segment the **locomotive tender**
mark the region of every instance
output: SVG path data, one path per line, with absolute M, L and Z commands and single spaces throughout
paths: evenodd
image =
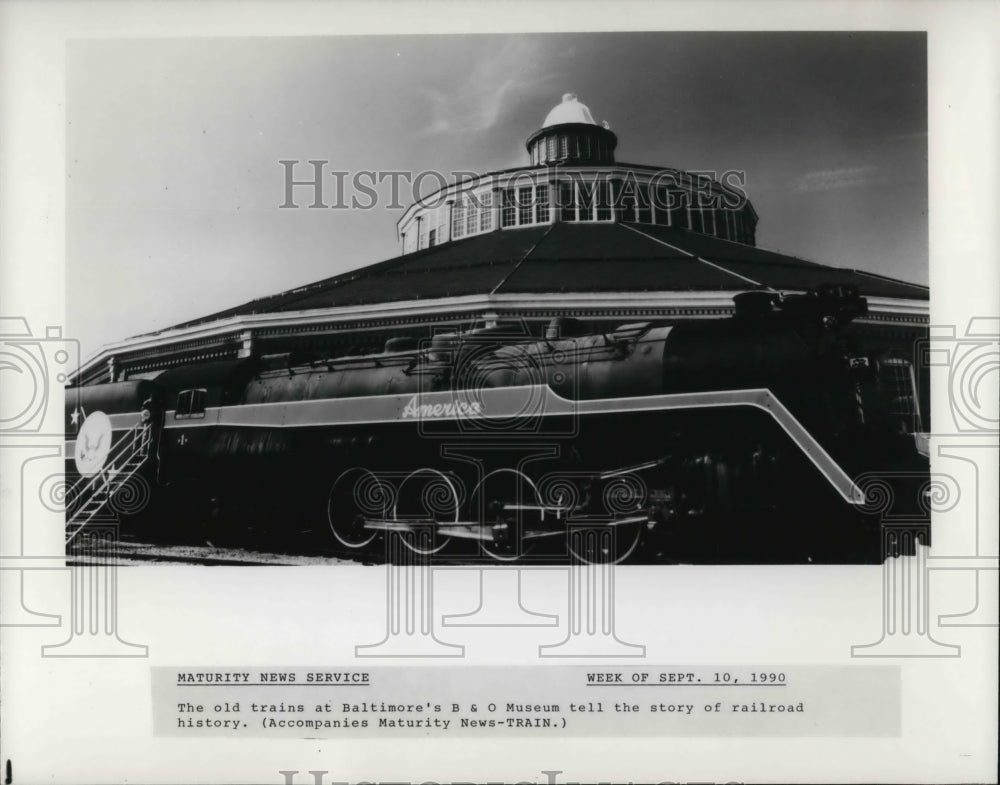
M 880 478 L 926 533 L 928 458 L 920 448 L 921 421 L 912 367 L 904 360 L 854 352 L 843 332 L 848 322 L 866 312 L 866 300 L 848 287 L 828 287 L 795 296 L 755 290 L 735 296 L 734 316 L 669 324 L 643 322 L 597 331 L 571 319 L 553 319 L 541 335 L 519 324 L 488 324 L 418 340 L 394 337 L 380 353 L 308 358 L 285 354 L 184 366 L 160 372 L 155 377 L 67 389 L 68 474 L 67 529 L 70 540 L 109 503 L 138 535 L 166 539 L 225 537 L 266 523 L 291 535 L 305 530 L 341 551 L 376 553 L 385 537 L 398 537 L 410 549 L 467 559 L 546 560 L 574 557 L 645 562 L 746 563 L 812 562 L 875 563 L 885 558 L 882 522 L 866 491 L 866 478 Z M 608 532 L 597 552 L 583 553 L 570 531 Z

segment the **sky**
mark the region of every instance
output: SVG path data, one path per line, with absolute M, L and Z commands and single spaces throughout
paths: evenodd
M 394 226 L 403 208 L 391 207 L 387 182 L 374 209 L 308 209 L 309 189 L 296 189 L 300 209 L 284 209 L 284 160 L 325 159 L 327 171 L 489 171 L 528 163 L 524 143 L 565 92 L 572 92 L 618 135 L 617 161 L 701 171 L 744 171 L 747 193 L 758 214 L 757 245 L 826 264 L 861 269 L 926 285 L 928 279 L 926 38 L 920 33 L 768 33 L 653 33 L 108 40 L 73 40 L 67 53 L 67 330 L 87 357 L 107 343 L 154 330 L 394 256 L 400 252 Z M 295 173 L 304 180 L 312 171 L 304 162 Z

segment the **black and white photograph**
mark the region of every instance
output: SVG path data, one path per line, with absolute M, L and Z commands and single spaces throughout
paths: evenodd
M 5 785 L 45 783 L 533 783 L 997 782 L 997 616 L 1000 603 L 1000 156 L 1000 6 L 974 0 L 860 0 L 855 3 L 740 0 L 231 2 L 0 0 L 0 774 Z
M 67 319 L 87 355 L 66 393 L 67 532 L 70 554 L 89 523 L 118 507 L 124 547 L 148 558 L 221 558 L 215 548 L 238 548 L 235 560 L 302 557 L 385 559 L 388 538 L 441 559 L 539 562 L 578 557 L 640 563 L 877 563 L 887 555 L 872 488 L 908 506 L 916 537 L 929 537 L 929 370 L 916 355 L 928 326 L 926 36 L 921 33 L 640 33 L 344 37 L 229 41 L 73 42 L 67 51 Z

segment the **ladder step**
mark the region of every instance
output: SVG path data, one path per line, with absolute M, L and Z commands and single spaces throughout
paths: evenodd
M 107 506 L 111 499 L 147 460 L 151 441 L 148 424 L 139 423 L 117 443 L 119 451 L 111 462 L 102 472 L 100 476 L 85 483 L 82 489 L 89 490 L 84 501 L 71 514 L 67 505 L 68 516 L 66 523 L 67 543 L 75 537 L 97 513 Z

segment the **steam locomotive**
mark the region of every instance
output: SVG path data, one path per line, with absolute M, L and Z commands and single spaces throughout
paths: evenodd
M 866 490 L 866 478 L 879 477 L 926 535 L 928 458 L 920 446 L 920 414 L 912 368 L 906 360 L 855 349 L 843 329 L 868 306 L 854 289 L 829 287 L 792 296 L 756 290 L 739 294 L 729 318 L 625 324 L 602 331 L 570 318 L 552 319 L 542 333 L 522 324 L 480 323 L 465 331 L 440 332 L 425 339 L 393 337 L 379 353 L 304 358 L 291 353 L 177 367 L 148 378 L 67 389 L 68 476 L 67 529 L 70 539 L 109 503 L 128 526 L 151 538 L 221 538 L 259 527 L 320 538 L 325 546 L 353 553 L 377 551 L 390 536 L 416 551 L 473 559 L 542 560 L 583 557 L 575 532 L 597 532 L 601 558 L 649 563 L 877 563 L 886 557 L 880 513 Z

